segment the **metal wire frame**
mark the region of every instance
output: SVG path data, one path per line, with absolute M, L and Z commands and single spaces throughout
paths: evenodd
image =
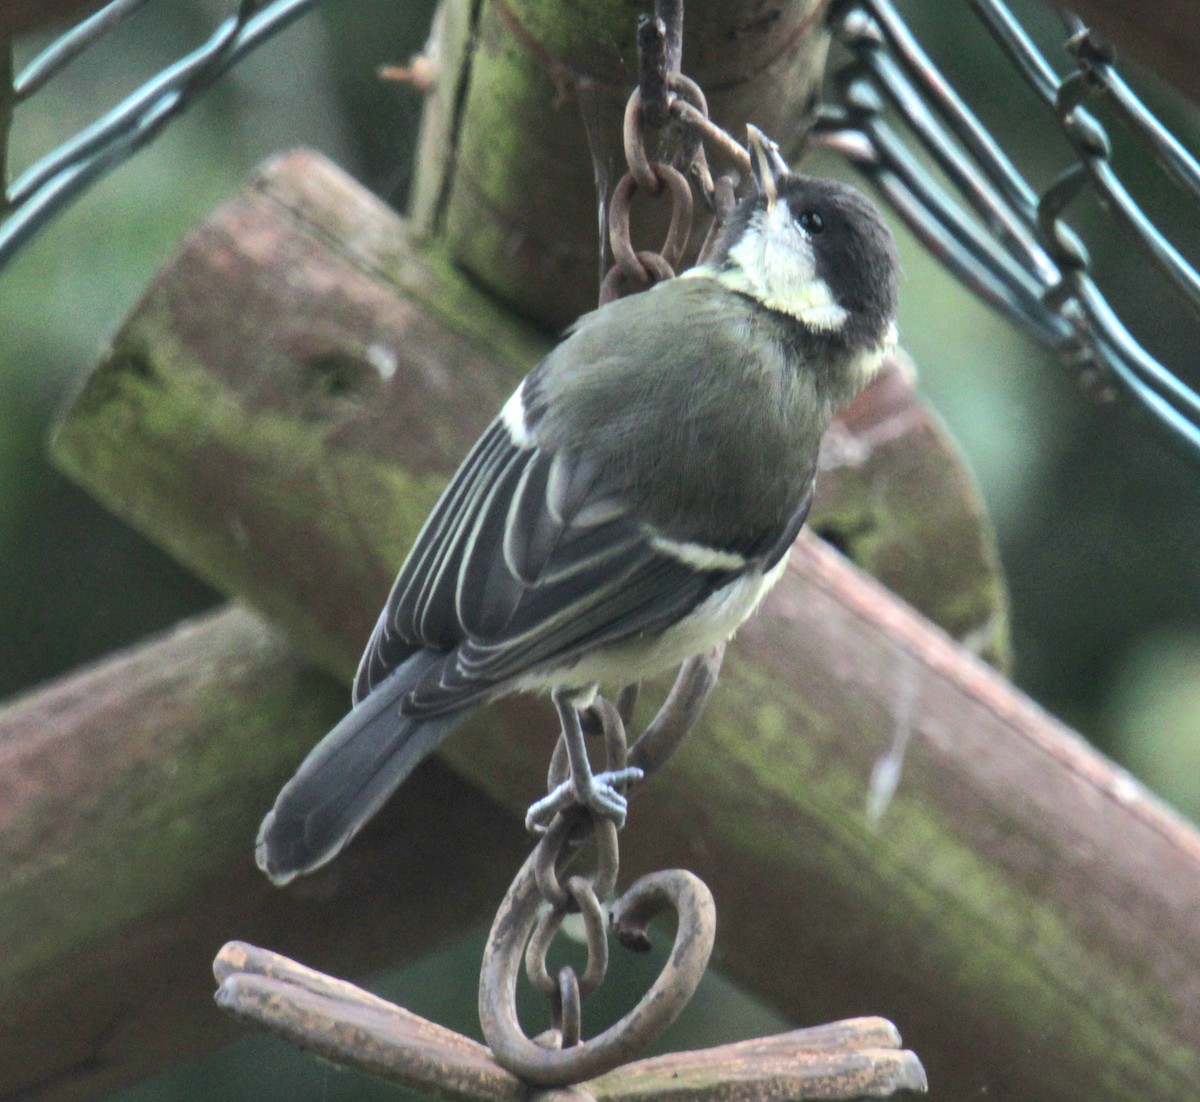
M 1193 202 L 1200 204 L 1200 165 L 1150 112 L 1115 71 L 1110 50 L 1092 36 L 1076 17 L 1064 16 L 1077 69 L 1061 80 L 1001 0 L 969 0 L 972 8 L 1018 72 L 1057 118 L 1077 159 L 1040 196 L 1027 183 L 997 143 L 929 59 L 888 0 L 842 0 L 831 7 L 830 20 L 851 58 L 835 75 L 835 102 L 824 110 L 813 139 L 842 153 L 871 179 L 923 243 L 962 283 L 1068 362 L 1114 381 L 1194 456 L 1200 458 L 1200 396 L 1142 348 L 1114 313 L 1090 276 L 1087 248 L 1060 216 L 1085 187 L 1090 187 L 1163 275 L 1188 308 L 1200 315 L 1200 276 L 1139 208 L 1110 165 L 1111 147 L 1103 126 L 1081 105 L 1090 96 L 1104 92 L 1121 122 L 1131 130 Z M 950 195 L 884 115 L 889 107 L 958 194 Z
M 931 62 L 888 0 L 836 0 L 829 16 L 853 59 L 834 76 L 839 104 L 825 110 L 814 138 L 839 150 L 868 174 L 933 254 L 965 285 L 1071 363 L 1102 370 L 1193 453 L 1200 456 L 1200 397 L 1139 345 L 1112 310 L 1089 275 L 1088 251 L 1060 215 L 1084 187 L 1091 186 L 1190 308 L 1200 315 L 1200 275 L 1141 211 L 1111 167 L 1108 135 L 1082 102 L 1102 92 L 1117 115 L 1192 200 L 1200 205 L 1200 165 L 1154 117 L 1113 68 L 1111 53 L 1072 15 L 1064 18 L 1078 69 L 1061 80 L 1001 0 L 968 0 L 1007 57 L 1059 121 L 1079 160 L 1039 195 L 1027 184 L 1000 147 Z M 239 60 L 312 7 L 317 0 L 239 0 L 236 9 L 199 48 L 174 63 L 16 179 L 0 198 L 0 268 L 79 193 L 146 143 Z M 0 181 L 7 175 L 4 154 L 12 112 L 106 33 L 127 19 L 149 0 L 115 0 L 59 38 L 0 90 Z M 942 187 L 883 115 L 888 104 L 957 191 L 957 199 Z
M 240 0 L 234 13 L 225 19 L 202 45 L 159 73 L 121 102 L 29 168 L 5 189 L 0 207 L 0 268 L 78 194 L 149 141 L 237 62 L 311 8 L 317 0 Z M 58 39 L 13 79 L 11 88 L 0 93 L 0 115 L 10 116 L 12 108 L 29 98 L 95 42 L 146 4 L 148 0 L 114 0 Z M 0 151 L 3 147 L 11 117 L 0 117 Z M 6 165 L 0 158 L 0 181 L 6 177 Z

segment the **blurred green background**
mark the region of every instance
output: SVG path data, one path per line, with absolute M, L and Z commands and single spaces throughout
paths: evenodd
M 403 207 L 420 104 L 414 92 L 375 79 L 378 64 L 403 61 L 420 49 L 428 33 L 432 1 L 330 0 L 240 65 L 155 142 L 62 213 L 0 276 L 0 698 L 12 695 L 217 602 L 218 597 L 77 491 L 46 464 L 47 425 L 176 243 L 270 154 L 299 144 L 319 148 L 383 197 Z M 1200 457 L 1183 458 L 1124 404 L 1096 406 L 1084 398 L 1067 370 L 960 290 L 910 239 L 901 234 L 904 265 L 902 336 L 921 373 L 921 389 L 947 421 L 977 473 L 997 529 L 1012 595 L 1016 682 L 1193 818 L 1200 816 Z M 204 37 L 232 5 L 159 0 L 18 111 L 11 165 L 18 172 Z M 1070 161 L 1055 126 L 963 8 L 913 0 L 900 7 L 949 77 L 1040 188 Z M 1083 201 L 1070 218 L 1088 241 L 1102 285 L 1139 340 L 1200 388 L 1200 326 L 1095 206 Z M 124 1096 L 139 1101 L 184 1091 L 201 1098 L 396 1097 L 266 1040 L 256 1040 Z M 381 983 L 380 990 L 457 1028 L 474 1033 L 474 979 L 480 947 L 474 940 Z M 1117 132 L 1115 162 L 1135 195 L 1194 263 L 1200 256 L 1200 220 L 1134 142 Z M 780 1022 L 714 978 L 665 1044 L 702 1044 L 777 1028 Z M 1200 113 L 1128 67 L 1126 72 L 1188 148 L 1200 149 Z M 1037 4 L 1014 5 L 1058 64 L 1062 25 Z M 18 65 L 49 41 L 49 36 L 18 42 Z M 631 999 L 636 977 L 608 998 Z

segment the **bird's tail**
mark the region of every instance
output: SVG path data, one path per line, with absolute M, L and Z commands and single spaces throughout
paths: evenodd
M 448 714 L 419 719 L 399 715 L 397 702 L 415 678 L 407 662 L 381 684 L 316 745 L 281 792 L 261 825 L 256 844 L 256 864 L 279 886 L 330 861 L 377 811 L 409 774 L 474 708 L 474 704 Z

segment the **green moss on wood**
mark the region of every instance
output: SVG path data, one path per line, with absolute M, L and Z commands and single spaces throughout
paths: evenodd
M 922 782 L 944 782 L 945 773 L 926 769 L 912 749 L 903 781 L 877 830 L 867 822 L 866 803 L 872 760 L 866 748 L 879 745 L 869 712 L 857 703 L 852 679 L 836 706 L 808 696 L 805 677 L 789 685 L 784 655 L 765 667 L 740 660 L 737 639 L 700 727 L 668 765 L 632 802 L 626 845 L 636 850 L 666 824 L 688 823 L 671 853 L 689 853 L 719 897 L 723 928 L 716 959 L 732 937 L 752 940 L 757 923 L 769 923 L 773 957 L 740 951 L 740 979 L 767 1000 L 794 1007 L 805 982 L 801 954 L 823 944 L 852 956 L 857 941 L 872 970 L 885 960 L 896 973 L 918 976 L 956 993 L 950 1000 L 1020 1050 L 1044 1037 L 1061 1053 L 1062 1080 L 1045 1082 L 1045 1097 L 1072 1098 L 1076 1071 L 1086 1066 L 1089 1084 L 1102 1084 L 1105 1099 L 1178 1097 L 1200 1073 L 1200 1054 L 1162 1026 L 1178 1011 L 1152 979 L 1098 951 L 1092 931 L 1018 875 L 1026 866 L 1001 861 L 961 831 L 963 815 L 950 793 L 923 791 Z M 534 791 L 514 781 L 546 745 L 518 746 L 508 732 L 542 727 L 522 721 L 522 716 L 485 714 L 446 745 L 445 755 L 494 798 L 518 815 Z M 839 1004 L 833 1013 L 879 1012 L 895 1019 L 919 1053 L 923 1038 L 911 1033 L 911 1005 Z M 797 960 L 779 954 L 794 923 Z M 655 684 L 644 693 L 647 707 L 666 686 Z M 926 996 L 935 1006 L 946 1003 L 944 990 Z
M 437 249 L 414 249 L 405 225 L 370 201 L 358 208 L 357 232 L 346 232 L 332 260 L 293 267 L 306 239 L 321 242 L 347 222 L 344 177 L 318 160 L 269 170 L 258 189 L 271 203 L 265 211 L 254 192 L 214 217 L 152 288 L 57 426 L 50 448 L 59 465 L 120 515 L 220 589 L 238 593 L 284 628 L 313 661 L 347 678 L 398 566 L 454 465 L 520 377 L 537 362 L 545 342 L 474 289 Z M 386 380 L 375 365 L 362 304 L 389 295 L 388 355 L 413 357 Z M 283 230 L 274 264 L 260 274 L 241 252 L 248 231 L 264 241 Z M 324 172 L 330 179 L 324 205 L 296 192 L 298 178 L 309 185 Z M 374 408 L 395 411 L 410 433 L 410 442 Z M 278 319 L 289 307 L 306 315 L 296 328 Z M 230 341 L 221 337 L 226 322 L 243 328 Z M 244 284 L 249 302 L 239 313 L 238 288 Z M 315 290 L 336 280 L 340 296 Z M 214 293 L 223 278 L 236 286 Z M 410 353 L 403 342 L 421 341 Z
M 196 896 L 197 885 L 250 857 L 250 842 L 271 796 L 296 759 L 344 712 L 346 690 L 301 663 L 283 640 L 245 612 L 229 612 L 173 634 L 153 656 L 168 667 L 150 666 L 151 655 L 114 661 L 109 675 L 103 668 L 93 675 L 89 691 L 97 712 L 142 728 L 136 740 L 126 737 L 118 752 L 136 759 L 115 772 L 120 784 L 108 784 L 108 761 L 97 763 L 95 784 L 82 790 L 67 812 L 74 826 L 61 842 L 46 849 L 44 839 L 62 834 L 64 809 L 50 802 L 42 819 L 28 805 L 6 839 L 0 865 L 4 872 L 4 901 L 0 913 L 0 990 L 9 1000 L 39 968 L 103 943 L 113 932 L 152 913 L 166 911 Z M 101 727 L 90 737 L 96 753 L 119 753 L 106 744 L 124 734 Z M 20 725 L 19 715 L 31 700 L 8 705 L 6 726 Z M 113 702 L 126 699 L 138 714 L 112 712 Z M 161 727 L 146 725 L 152 715 Z
M 445 481 L 439 472 L 412 473 L 352 450 L 328 451 L 319 432 L 296 418 L 247 405 L 218 384 L 173 336 L 168 321 L 151 310 L 140 317 L 93 376 L 52 437 L 52 453 L 60 466 L 117 512 L 218 588 L 240 593 L 285 628 L 323 667 L 350 676 L 354 661 L 342 646 L 330 643 L 328 616 L 280 592 L 275 581 L 291 542 L 310 562 L 291 564 L 316 590 L 335 561 L 346 575 L 341 589 L 379 591 L 379 576 L 395 569 Z
M 895 960 L 897 968 L 940 977 L 949 989 L 977 992 L 979 1014 L 1013 1037 L 1051 1037 L 1064 1051 L 1063 1066 L 1104 1069 L 1105 1097 L 1174 1098 L 1200 1075 L 1200 1053 L 1160 1028 L 1166 1004 L 1155 980 L 1098 955 L 1089 929 L 1068 924 L 1062 910 L 958 833 L 945 801 L 923 798 L 918 785 L 902 784 L 877 830 L 868 825 L 865 803 L 870 765 L 855 748 L 854 708 L 841 709 L 842 729 L 835 726 L 834 712 L 813 708 L 756 668 L 740 666 L 737 679 L 720 685 L 706 711 L 704 726 L 671 763 L 677 790 L 704 794 L 704 819 L 720 823 L 721 863 L 752 868 L 769 883 L 795 885 L 799 902 L 793 921 L 813 941 L 812 917 L 821 904 L 810 892 L 856 900 L 864 915 L 894 913 L 905 918 L 891 929 L 897 943 L 871 955 Z M 902 1007 L 875 1008 L 903 1022 Z M 875 918 L 864 919 L 864 931 L 882 928 Z M 1070 1093 L 1069 1072 L 1064 1072 L 1063 1097 Z M 920 775 L 919 761 L 906 767 Z M 845 755 L 831 748 L 846 743 Z

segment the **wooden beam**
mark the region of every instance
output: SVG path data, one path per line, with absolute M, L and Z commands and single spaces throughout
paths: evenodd
M 329 643 L 334 636 L 367 637 L 399 563 L 450 471 L 550 343 L 540 332 L 522 324 L 446 262 L 442 253 L 415 243 L 410 227 L 323 158 L 299 152 L 276 160 L 194 233 L 160 274 L 57 431 L 53 447 L 58 462 L 116 511 L 217 587 L 247 597 L 318 663 L 349 678 L 355 659 Z M 992 530 L 969 472 L 939 422 L 913 394 L 910 374 L 898 361 L 846 414 L 827 438 L 811 525 L 945 628 L 1000 663 L 1007 657 L 1007 607 Z
M 423 956 L 486 920 L 527 848 L 520 825 L 438 762 L 421 769 L 382 826 L 366 833 L 350 859 L 291 894 L 273 890 L 253 865 L 251 845 L 257 823 L 290 769 L 279 750 L 300 754 L 343 712 L 346 689 L 298 658 L 284 640 L 243 609 L 234 607 L 205 617 L 12 703 L 0 711 L 0 995 L 6 1008 L 0 1027 L 0 1097 L 65 1101 L 101 1097 L 232 1039 L 235 1033 L 211 1005 L 210 962 L 233 931 L 291 949 L 333 971 L 359 976 Z

